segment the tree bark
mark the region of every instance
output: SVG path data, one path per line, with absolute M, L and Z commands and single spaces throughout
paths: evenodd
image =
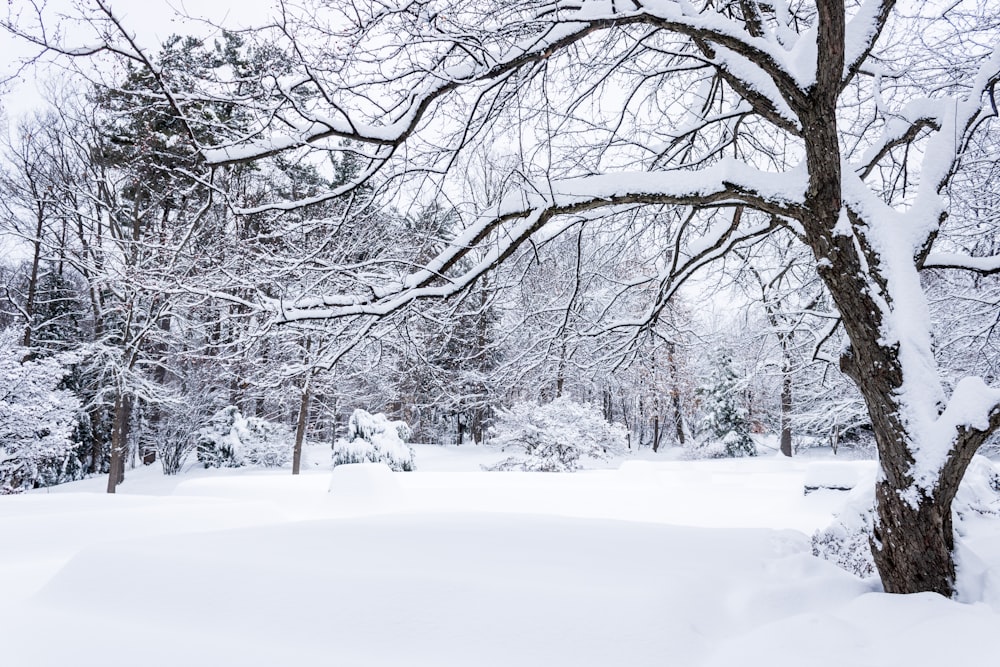
M 107 489 L 107 493 L 115 493 L 117 486 L 124 481 L 125 457 L 127 449 L 132 402 L 130 398 L 119 393 L 116 397 L 112 432 L 111 457 Z
M 800 111 L 809 177 L 803 224 L 806 240 L 816 257 L 818 272 L 838 308 L 851 346 L 841 358 L 841 369 L 855 382 L 864 398 L 870 416 L 883 473 L 876 486 L 876 524 L 872 542 L 874 560 L 887 593 L 936 592 L 949 597 L 954 593 L 955 569 L 952 552 L 954 544 L 951 505 L 961 479 L 975 451 L 996 424 L 984 432 L 960 429 L 937 485 L 928 491 L 917 486 L 913 474 L 915 439 L 904 420 L 901 393 L 904 377 L 898 346 L 884 330 L 883 315 L 893 307 L 891 273 L 867 237 L 868 224 L 843 207 L 840 152 L 837 128 L 837 107 L 844 67 L 845 10 L 842 0 L 818 1 L 817 43 L 818 47 L 817 79 L 809 94 L 808 107 Z M 852 234 L 834 232 L 843 214 L 851 223 Z
M 780 452 L 787 457 L 792 457 L 792 444 L 791 417 L 793 406 L 793 392 L 790 354 L 787 348 L 787 343 L 783 338 L 781 342 L 782 356 L 782 381 L 781 404 L 781 421 Z
M 292 475 L 299 475 L 300 469 L 302 450 L 308 417 L 311 394 L 311 387 L 310 378 L 307 378 L 303 386 L 298 414 L 293 455 Z
M 24 310 L 27 319 L 23 335 L 22 344 L 27 352 L 26 360 L 33 356 L 30 350 L 34 325 L 34 316 L 40 266 L 41 250 L 41 238 L 44 227 L 44 204 L 39 204 L 36 216 L 35 236 L 32 242 L 32 262 L 28 285 L 28 292 Z

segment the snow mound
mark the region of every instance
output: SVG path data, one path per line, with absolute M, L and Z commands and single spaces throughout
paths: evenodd
M 997 615 L 987 607 L 980 605 L 964 605 L 931 593 L 904 596 L 870 593 L 858 597 L 847 604 L 824 611 L 812 611 L 787 617 L 745 634 L 724 640 L 705 663 L 706 667 L 730 667 L 734 665 L 767 665 L 771 667 L 845 667 L 859 665 L 906 667 L 941 665 L 977 665 L 989 663 L 1000 651 L 1000 635 L 996 631 Z
M 662 483 L 661 475 L 659 474 L 657 464 L 649 461 L 633 460 L 628 460 L 623 462 L 618 469 L 618 474 L 630 483 L 656 485 Z
M 806 469 L 804 484 L 804 493 L 807 495 L 813 492 L 821 490 L 850 491 L 855 488 L 863 474 L 862 470 L 856 464 L 839 462 L 815 462 L 809 464 Z
M 422 665 L 495 667 L 608 666 L 650 667 L 663 664 L 696 665 L 726 636 L 751 630 L 765 618 L 748 612 L 765 603 L 768 617 L 782 618 L 790 609 L 826 611 L 863 592 L 848 576 L 825 563 L 785 555 L 796 548 L 786 532 L 759 529 L 728 531 L 614 521 L 483 513 L 398 515 L 306 522 L 107 543 L 82 550 L 33 598 L 14 609 L 0 610 L 2 633 L 20 640 L 5 644 L 5 665 L 104 664 L 115 667 L 140 663 L 145 667 L 323 664 L 335 649 L 336 664 L 372 666 Z M 92 639 L 110 626 L 121 630 L 115 652 L 99 660 Z M 106 594 L 111 574 L 132 584 Z M 150 650 L 149 629 L 168 639 Z M 344 467 L 370 474 L 375 466 Z M 60 628 L 60 641 L 51 641 L 52 627 Z
M 353 463 L 339 465 L 335 467 L 331 475 L 329 490 L 329 498 L 339 504 L 352 509 L 366 509 L 374 511 L 388 510 L 398 505 L 401 495 L 401 488 L 389 466 L 383 463 Z

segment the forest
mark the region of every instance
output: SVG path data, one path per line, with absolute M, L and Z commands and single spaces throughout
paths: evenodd
M 2 28 L 33 50 L 25 69 L 58 62 L 44 79 L 45 102 L 31 114 L 5 117 L 0 160 L 0 220 L 8 259 L 0 269 L 0 357 L 3 400 L 0 488 L 8 494 L 104 474 L 112 493 L 141 465 L 158 465 L 170 476 L 194 459 L 209 464 L 211 432 L 237 424 L 263 443 L 247 462 L 298 467 L 304 443 L 333 443 L 365 428 L 359 409 L 405 423 L 410 442 L 499 447 L 531 419 L 594 424 L 617 452 L 680 450 L 691 459 L 842 449 L 879 460 L 873 554 L 886 591 L 954 593 L 952 501 L 974 454 L 997 452 L 1000 295 L 1000 192 L 996 85 L 1000 77 L 1000 7 L 988 1 L 939 4 L 864 0 L 799 2 L 623 0 L 480 2 L 277 2 L 272 21 L 259 27 L 174 35 L 152 49 L 139 43 L 107 0 L 86 1 L 71 17 L 55 18 L 40 0 L 24 0 L 9 7 Z M 556 444 L 517 469 L 573 469 L 576 455 Z

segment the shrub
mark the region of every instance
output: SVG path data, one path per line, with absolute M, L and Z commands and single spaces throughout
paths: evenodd
M 405 422 L 389 420 L 383 413 L 372 414 L 362 409 L 355 409 L 349 420 L 347 438 L 335 440 L 332 458 L 334 466 L 352 463 L 385 463 L 394 471 L 411 471 L 415 470 L 413 449 L 405 443 L 411 435 L 411 429 Z
M 291 432 L 288 427 L 256 417 L 244 417 L 236 406 L 228 406 L 214 415 L 207 426 L 198 431 L 196 448 L 198 460 L 206 467 L 240 467 L 248 465 L 278 467 L 288 462 L 291 454 Z
M 573 471 L 579 469 L 581 457 L 604 458 L 623 449 L 627 440 L 624 427 L 606 422 L 600 411 L 587 404 L 576 403 L 564 396 L 544 405 L 529 402 L 516 404 L 510 410 L 500 410 L 495 425 L 490 429 L 491 445 L 520 452 L 492 466 L 484 467 L 489 470 L 515 470 L 553 472 Z

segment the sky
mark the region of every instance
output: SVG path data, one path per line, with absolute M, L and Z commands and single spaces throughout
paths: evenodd
M 108 0 L 108 4 L 135 35 L 140 45 L 155 50 L 156 46 L 173 34 L 210 34 L 214 29 L 203 21 L 185 19 L 183 14 L 221 24 L 229 28 L 241 28 L 261 23 L 266 19 L 275 0 L 118 0 Z M 40 84 L 51 77 L 50 66 L 23 69 L 4 89 L 3 107 L 9 119 L 13 119 L 41 105 L 43 97 Z M 80 16 L 74 5 L 93 6 L 93 0 L 36 0 L 40 4 L 44 4 L 44 13 L 48 26 L 58 25 L 68 41 L 84 44 L 93 42 L 93 35 L 85 27 L 65 17 Z M 17 73 L 20 61 L 33 55 L 33 47 L 0 30 L 0 79 L 6 79 Z M 17 0 L 8 4 L 6 11 L 0 8 L 0 15 L 4 20 L 20 11 L 22 23 L 30 16 L 31 0 Z

